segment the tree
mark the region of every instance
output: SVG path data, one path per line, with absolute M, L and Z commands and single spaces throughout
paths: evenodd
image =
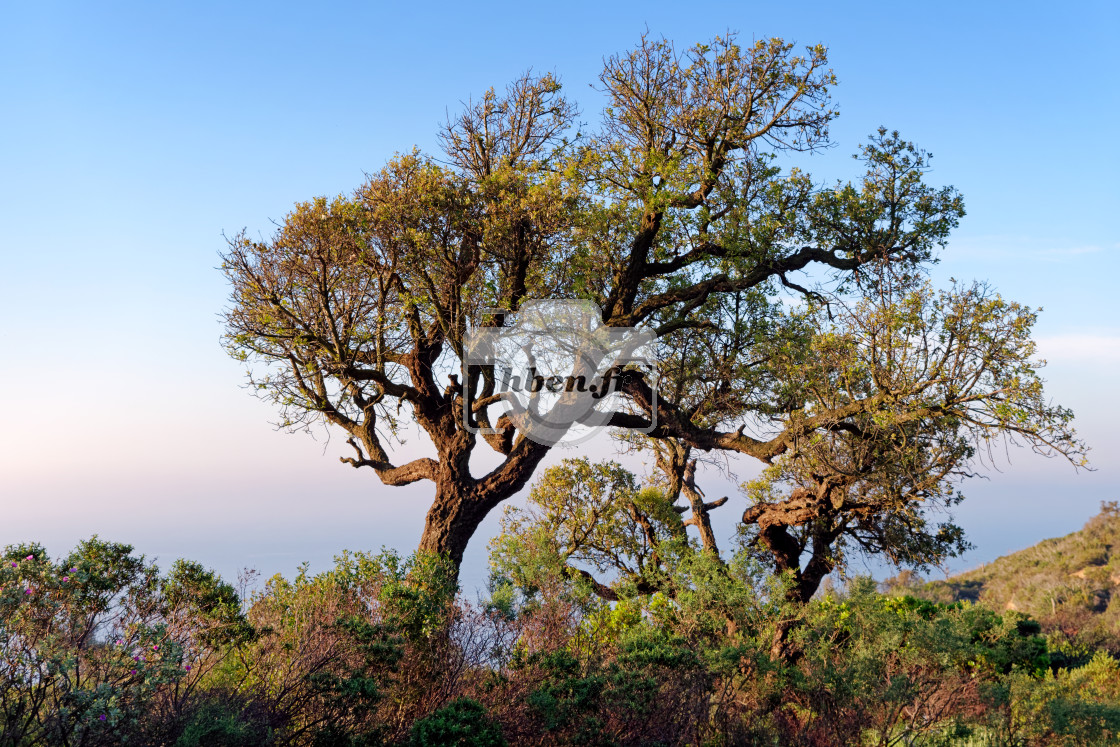
M 794 440 L 747 489 L 750 504 L 741 520 L 752 544 L 770 556 L 776 570 L 793 574 L 792 597 L 807 602 L 827 574 L 842 564 L 847 550 L 884 556 L 897 567 L 923 568 L 937 564 L 967 548 L 962 531 L 949 520 L 933 523 L 929 514 L 945 513 L 964 498 L 958 487 L 1005 440 L 1084 465 L 1085 448 L 1072 429 L 1072 412 L 1052 403 L 1045 395 L 1030 333 L 1037 314 L 1033 310 L 1005 300 L 980 283 L 937 292 L 916 278 L 879 277 L 873 295 L 853 303 L 833 300 L 831 321 L 822 306 L 805 312 L 809 334 L 795 345 L 770 346 L 766 366 L 773 371 L 788 408 L 782 417 L 787 433 L 799 421 L 823 415 L 830 424 Z
M 1002 441 L 1012 441 L 1084 466 L 1084 447 L 1071 428 L 1072 413 L 1046 399 L 1030 334 L 1036 312 L 1001 298 L 982 283 L 936 292 L 918 276 L 897 276 L 887 270 L 866 280 L 855 301 L 838 296 L 790 312 L 785 334 L 760 341 L 750 350 L 757 360 L 753 409 L 755 430 L 786 439 L 777 455 L 760 454 L 766 469 L 743 487 L 748 503 L 740 524 L 740 546 L 786 579 L 786 601 L 803 606 L 831 571 L 844 567 L 849 554 L 879 555 L 900 568 L 920 569 L 941 563 L 968 547 L 961 529 L 947 517 L 933 521 L 963 499 L 959 482 L 974 473 Z M 659 429 L 630 442 L 654 450 L 663 490 L 640 491 L 634 477 L 617 466 L 570 461 L 546 472 L 531 494 L 529 511 L 508 510 L 494 558 L 499 569 L 524 589 L 539 570 L 557 566 L 570 577 L 583 579 L 598 596 L 615 601 L 622 592 L 676 596 L 676 566 L 692 552 L 684 526 L 694 524 L 707 554 L 719 558 L 707 513 L 725 501 L 705 502 L 696 485 L 690 443 Z M 778 627 L 773 655 L 788 658 L 787 639 L 793 621 Z M 705 433 L 694 409 L 691 420 L 673 427 L 678 434 Z M 672 505 L 683 492 L 690 505 Z M 683 522 L 678 514 L 691 510 L 691 518 Z M 723 414 L 711 407 L 708 418 Z
M 778 38 L 741 47 L 729 36 L 679 53 L 669 41 L 644 38 L 633 51 L 608 58 L 599 79 L 606 103 L 595 129 L 576 128 L 577 112 L 552 76 L 525 75 L 501 93 L 491 90 L 442 129 L 443 162 L 415 151 L 395 158 L 352 195 L 300 203 L 269 240 L 233 236 L 222 263 L 233 290 L 226 321 L 229 352 L 250 363 L 250 382 L 282 409 L 282 426 L 301 428 L 320 421 L 344 430 L 356 455 L 342 460 L 356 468 L 371 468 L 387 486 L 429 480 L 436 488 L 419 547 L 461 561 L 468 540 L 487 513 L 525 485 L 550 447 L 527 438 L 505 414 L 492 368 L 462 365 L 466 333 L 488 307 L 515 311 L 532 298 L 583 298 L 598 303 L 606 327 L 647 326 L 667 350 L 686 349 L 695 355 L 686 375 L 671 376 L 655 405 L 652 382 L 633 370 L 619 373 L 626 405 L 609 422 L 618 429 L 657 423 L 650 436 L 677 444 L 675 483 L 695 491 L 684 452 L 723 450 L 774 462 L 820 432 L 836 435 L 846 418 L 874 414 L 882 397 L 844 402 L 836 412 L 787 406 L 776 399 L 776 371 L 760 369 L 754 350 L 761 341 L 799 336 L 776 299 L 782 290 L 819 300 L 814 271 L 829 272 L 828 285 L 852 285 L 863 268 L 886 265 L 912 268 L 928 261 L 964 212 L 959 194 L 925 185 L 926 156 L 896 135 L 881 131 L 861 153 L 868 171 L 860 183 L 824 188 L 801 171 L 779 169 L 778 156 L 827 146 L 832 76 L 823 46 L 809 47 L 802 56 Z M 405 417 L 417 423 L 433 444 L 435 455 L 396 465 L 389 454 Z M 464 394 L 500 464 L 477 477 L 470 467 L 480 438 L 460 417 Z M 757 439 L 744 431 L 758 417 L 781 428 Z
M 585 459 L 565 459 L 562 463 L 545 471 L 532 489 L 526 509 L 507 507 L 502 520 L 502 533 L 492 541 L 492 561 L 496 571 L 520 589 L 531 594 L 552 579 L 565 577 L 588 585 L 591 592 L 606 600 L 616 601 L 630 593 L 646 594 L 667 590 L 667 573 L 674 564 L 674 557 L 686 549 L 684 523 L 660 490 L 639 488 L 635 476 L 616 463 L 592 463 Z
M 1046 399 L 1030 334 L 1036 312 L 998 297 L 986 285 L 957 286 L 939 293 L 916 277 L 882 277 L 875 280 L 876 292 L 851 303 L 836 296 L 826 305 L 793 310 L 788 328 L 802 332 L 758 342 L 750 353 L 759 357 L 754 376 L 768 384 L 754 393 L 754 427 L 768 430 L 786 441 L 775 457 L 762 453 L 763 473 L 743 486 L 748 502 L 741 524 L 745 545 L 764 557 L 778 573 L 791 574 L 790 601 L 807 602 L 827 574 L 843 565 L 847 551 L 881 555 L 898 567 L 921 568 L 938 564 L 967 547 L 962 531 L 949 520 L 932 523 L 930 513 L 945 513 L 963 499 L 959 482 L 974 473 L 1004 439 L 1027 445 L 1044 454 L 1061 455 L 1082 467 L 1085 448 L 1071 428 L 1072 413 Z M 696 483 L 691 444 L 660 429 L 630 442 L 653 450 L 663 477 L 655 498 L 643 494 L 633 476 L 616 465 L 595 465 L 571 460 L 545 473 L 531 496 L 530 522 L 511 512 L 506 532 L 528 540 L 535 527 L 544 527 L 558 554 L 614 570 L 629 578 L 650 577 L 652 572 L 594 560 L 588 551 L 614 558 L 645 558 L 659 544 L 658 536 L 680 537 L 686 525 L 696 525 L 703 549 L 719 556 L 707 514 L 727 501 L 705 502 Z M 633 547 L 636 535 L 643 535 L 646 551 Z M 702 433 L 695 416 L 679 432 L 691 427 Z M 690 505 L 672 505 L 684 493 Z M 692 511 L 687 522 L 675 515 Z

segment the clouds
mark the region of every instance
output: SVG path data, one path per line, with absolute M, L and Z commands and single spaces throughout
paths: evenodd
M 1031 250 L 1030 255 L 1039 259 L 1051 261 L 1064 261 L 1084 255 L 1093 255 L 1120 249 L 1120 242 L 1107 248 L 1101 245 L 1057 246 L 1049 248 Z
M 1120 331 L 1094 333 L 1090 332 L 1052 335 L 1037 338 L 1039 355 L 1051 363 L 1066 364 L 1077 363 L 1120 364 Z
M 1070 239 L 1016 235 L 977 235 L 951 240 L 942 258 L 946 264 L 975 266 L 976 262 L 1041 262 L 1100 261 L 1103 257 L 1113 261 L 1120 253 L 1120 242 L 1086 242 Z

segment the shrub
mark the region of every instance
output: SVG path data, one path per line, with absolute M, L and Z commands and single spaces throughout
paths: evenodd
M 478 702 L 468 698 L 459 698 L 425 718 L 418 720 L 412 729 L 410 743 L 411 747 L 505 747 L 506 743 L 498 724 L 488 716 L 485 708 Z
M 154 717 L 169 710 L 168 694 L 189 676 L 192 664 L 208 659 L 215 619 L 201 598 L 205 593 L 226 594 L 227 590 L 214 575 L 196 568 L 194 587 L 182 586 L 173 594 L 155 566 L 132 554 L 132 546 L 101 541 L 96 537 L 83 542 L 65 559 L 53 563 L 40 545 L 17 545 L 6 548 L 0 567 L 0 731 L 6 744 L 115 744 L 148 728 Z M 246 623 L 237 609 L 223 611 L 223 623 L 240 628 Z

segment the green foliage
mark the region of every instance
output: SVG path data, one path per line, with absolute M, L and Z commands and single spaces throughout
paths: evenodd
M 418 721 L 413 727 L 410 742 L 411 747 L 503 747 L 507 744 L 501 733 L 500 726 L 488 716 L 484 707 L 477 702 L 468 698 L 459 698 L 427 717 Z
M 1010 675 L 1037 678 L 1048 670 L 1045 642 L 1035 626 L 1015 615 L 1001 616 L 981 607 L 970 605 L 943 606 L 909 597 L 880 596 L 869 581 L 856 581 L 844 597 L 828 596 L 809 606 L 804 625 L 794 633 L 801 654 L 794 692 L 802 709 L 802 727 L 811 731 L 832 732 L 837 738 L 854 740 L 868 732 L 884 740 L 912 739 L 937 733 L 979 699 L 978 687 L 983 683 L 998 683 Z
M 544 682 L 528 696 L 527 701 L 540 721 L 541 729 L 546 733 L 569 732 L 568 742 L 579 744 L 600 744 L 607 741 L 601 716 L 603 695 L 608 683 L 606 675 L 597 671 L 585 672 L 579 661 L 567 651 L 562 651 L 533 655 L 520 666 L 539 668 Z
M 59 562 L 52 562 L 40 545 L 19 545 L 6 548 L 0 568 L 0 734 L 7 744 L 107 744 L 125 741 L 152 727 L 152 703 L 190 678 L 191 667 L 207 657 L 213 645 L 234 630 L 243 640 L 248 627 L 231 588 L 195 564 L 178 564 L 168 578 L 161 578 L 157 568 L 133 554 L 131 546 L 91 538 Z
M 1008 704 L 1006 715 L 993 731 L 1008 742 L 1018 741 L 1030 744 L 1056 744 L 1092 747 L 1115 744 L 1120 735 L 1120 664 L 1105 653 L 1099 651 L 1087 665 L 1073 669 L 1062 669 L 1038 679 L 1019 675 L 1008 678 L 1000 694 Z
M 639 488 L 634 475 L 614 462 L 593 463 L 585 458 L 568 459 L 544 472 L 531 491 L 526 508 L 508 507 L 503 514 L 502 531 L 490 544 L 494 574 L 530 598 L 558 579 L 569 579 L 585 598 L 592 593 L 609 596 L 626 595 L 659 589 L 668 583 L 665 561 L 674 555 L 691 553 L 680 518 L 660 490 Z M 587 570 L 615 575 L 614 584 L 599 583 Z
M 695 719 L 704 716 L 704 704 L 686 702 L 685 693 L 703 692 L 708 682 L 701 659 L 684 638 L 644 624 L 638 624 L 621 634 L 616 644 L 603 646 L 590 655 L 578 656 L 570 649 L 536 653 L 514 660 L 511 671 L 531 673 L 533 680 L 539 682 L 526 698 L 536 730 L 554 744 L 604 745 L 623 744 L 673 744 L 696 729 Z
M 37 545 L 13 546 L 5 552 L 0 629 L 0 744 L 320 745 L 486 745 L 881 744 L 1046 746 L 1114 744 L 1120 732 L 1120 661 L 1087 645 L 1050 652 L 1040 624 L 1022 614 L 964 601 L 944 604 L 908 595 L 878 593 L 871 579 L 853 578 L 846 587 L 801 605 L 790 602 L 784 583 L 745 552 L 725 561 L 703 550 L 678 553 L 662 564 L 666 590 L 646 593 L 622 584 L 618 602 L 587 598 L 574 580 L 536 588 L 532 600 L 504 589 L 489 609 L 474 609 L 453 597 L 452 566 L 437 557 L 345 552 L 325 573 L 272 579 L 248 601 L 247 615 L 234 591 L 195 563 L 176 563 L 165 577 L 129 549 L 94 538 L 56 564 Z M 895 589 L 924 588 L 912 578 Z
M 178 737 L 174 742 L 174 747 L 208 747 L 215 744 L 224 747 L 261 747 L 274 744 L 276 735 L 266 722 L 254 720 L 252 712 L 243 701 L 236 698 L 222 697 L 223 693 L 215 692 L 198 697 L 197 702 L 183 718 L 181 724 L 177 726 Z
M 357 614 L 336 621 L 335 625 L 343 641 L 353 646 L 353 655 L 327 670 L 313 672 L 307 676 L 311 691 L 320 697 L 327 722 L 315 729 L 316 745 L 337 745 L 380 744 L 382 730 L 376 723 L 376 710 L 385 696 L 384 692 L 404 655 L 404 648 L 398 626 L 379 622 L 372 623 Z
M 1044 541 L 1024 550 L 998 559 L 980 568 L 943 581 L 932 582 L 912 591 L 927 598 L 948 601 L 959 599 L 978 600 L 995 609 L 1013 609 L 1030 615 L 1041 622 L 1063 664 L 1078 665 L 1085 662 L 1100 647 L 1120 657 L 1120 605 L 1116 602 L 1120 576 L 1120 513 L 1115 502 L 1105 502 L 1101 511 L 1080 530 L 1064 537 Z
M 206 629 L 201 634 L 201 643 L 212 646 L 233 643 L 245 642 L 251 639 L 255 632 L 244 617 L 239 596 L 234 588 L 220 579 L 214 572 L 203 568 L 200 564 L 180 559 L 175 562 L 166 578 L 162 580 L 162 593 L 168 605 L 183 614 L 192 616 L 198 625 Z

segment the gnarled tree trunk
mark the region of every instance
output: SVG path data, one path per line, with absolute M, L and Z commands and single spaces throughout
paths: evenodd
M 427 514 L 418 550 L 444 555 L 453 562 L 456 581 L 469 541 L 489 512 L 522 489 L 550 448 L 526 439 L 509 448 L 504 463 L 480 479 L 473 477 L 469 470 L 469 457 L 475 441 L 462 432 L 438 443 L 440 458 L 434 479 L 436 490 L 433 502 Z
M 463 485 L 450 481 L 439 481 L 436 487 L 436 495 L 426 516 L 425 523 L 418 550 L 447 556 L 453 563 L 457 572 L 462 562 L 465 550 L 470 539 L 483 519 L 496 504 L 488 505 L 480 501 L 471 486 Z

